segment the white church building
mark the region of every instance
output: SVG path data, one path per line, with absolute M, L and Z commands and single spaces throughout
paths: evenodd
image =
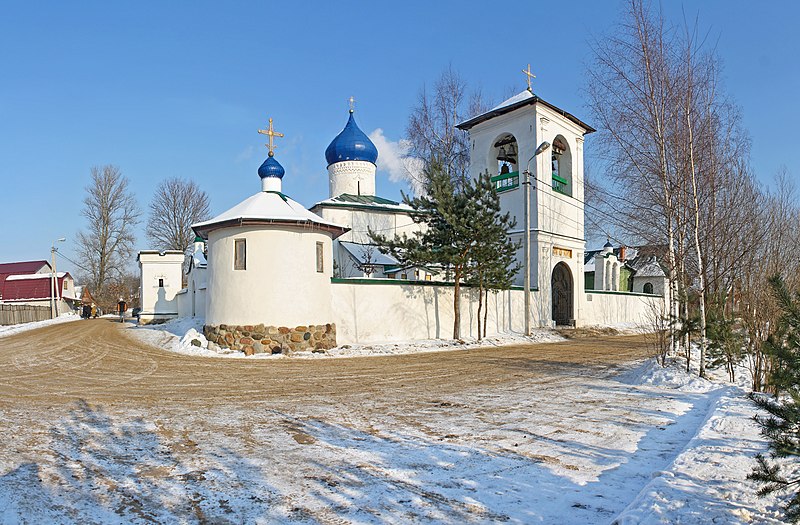
M 329 197 L 307 209 L 281 191 L 285 170 L 274 157 L 273 138 L 284 136 L 269 128 L 258 132 L 269 136 L 269 155 L 257 172 L 262 182 L 258 192 L 214 218 L 192 226 L 197 236 L 183 291 L 158 295 L 158 282 L 180 282 L 183 277 L 168 255 L 150 251 L 140 253 L 143 311 L 160 320 L 179 315 L 204 317 L 204 332 L 211 344 L 253 353 L 327 349 L 337 344 L 442 338 L 452 333 L 453 284 L 442 281 L 433 268 L 405 268 L 370 245 L 369 230 L 398 235 L 418 231 L 407 205 L 376 195 L 377 148 L 358 127 L 352 107 L 346 125 L 326 150 Z M 473 178 L 488 171 L 496 185 L 503 210 L 511 213 L 519 226 L 509 233 L 512 239 L 530 240 L 530 314 L 534 326 L 645 323 L 655 303 L 664 301 L 658 294 L 621 291 L 611 282 L 619 277 L 610 261 L 601 290 L 584 290 L 584 137 L 595 130 L 576 117 L 541 99 L 529 89 L 458 125 L 469 134 Z M 520 271 L 514 288 L 488 296 L 487 335 L 525 331 L 524 273 Z M 477 292 L 465 286 L 462 290 L 462 335 L 476 336 Z M 530 173 L 530 229 L 526 233 L 524 223 L 526 171 Z M 159 306 L 170 310 L 159 317 Z

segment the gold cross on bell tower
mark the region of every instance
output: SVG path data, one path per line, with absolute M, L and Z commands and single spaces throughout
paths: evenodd
M 348 100 L 350 108 L 350 113 L 354 112 L 355 104 L 355 98 L 352 96 L 350 96 L 350 98 Z
M 533 75 L 530 69 L 530 64 L 528 64 L 527 70 L 522 70 L 522 72 L 526 75 L 527 85 L 528 85 L 527 90 L 532 93 L 532 89 L 531 82 L 532 78 L 536 78 L 534 74 Z
M 269 117 L 269 125 L 268 129 L 264 130 L 259 129 L 258 132 L 260 134 L 268 135 L 269 139 L 268 144 L 264 144 L 269 147 L 269 156 L 274 156 L 274 147 L 273 141 L 274 137 L 282 138 L 284 135 L 283 133 L 275 132 L 273 128 L 273 119 Z

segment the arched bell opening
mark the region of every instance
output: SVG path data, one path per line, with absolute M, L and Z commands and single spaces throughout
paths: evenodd
M 572 157 L 568 142 L 562 135 L 557 135 L 553 141 L 551 151 L 552 186 L 554 191 L 565 195 L 572 196 L 573 192 L 572 161 Z
M 519 175 L 519 148 L 517 140 L 511 133 L 503 133 L 496 138 L 493 142 L 489 152 L 489 158 L 487 164 L 490 168 L 491 181 L 494 182 L 498 192 L 508 191 L 519 187 L 520 178 Z

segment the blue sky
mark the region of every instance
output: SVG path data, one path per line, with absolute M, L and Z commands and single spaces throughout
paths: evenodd
M 610 31 L 619 15 L 622 3 L 585 0 L 561 5 L 550 2 L 363 2 L 122 2 L 5 2 L 0 24 L 0 174 L 4 239 L 0 246 L 0 262 L 47 258 L 52 240 L 66 236 L 61 252 L 74 260 L 75 236 L 85 226 L 80 211 L 91 166 L 111 163 L 121 167 L 145 212 L 155 184 L 170 176 L 192 178 L 211 195 L 213 214 L 220 213 L 260 189 L 256 170 L 267 154 L 257 130 L 272 116 L 277 130 L 286 134 L 275 154 L 287 170 L 283 191 L 307 206 L 328 196 L 324 148 L 346 123 L 348 96 L 356 96 L 358 125 L 368 134 L 380 127 L 388 140 L 400 140 L 419 89 L 450 65 L 493 103 L 526 86 L 521 70 L 529 61 L 537 77 L 533 89 L 542 97 L 592 123 L 583 96 L 591 39 Z M 783 163 L 797 180 L 800 175 L 800 153 L 793 125 L 800 120 L 800 42 L 796 29 L 800 4 L 790 1 L 755 5 L 744 1 L 699 0 L 695 2 L 665 2 L 664 11 L 674 21 L 699 14 L 701 27 L 709 30 L 724 62 L 727 91 L 738 102 L 753 142 L 752 163 L 765 184 Z M 378 194 L 396 198 L 401 188 L 379 171 Z M 148 247 L 140 225 L 137 247 Z M 74 265 L 62 259 L 58 269 L 76 270 Z M 587 140 L 587 162 L 591 162 L 591 136 Z

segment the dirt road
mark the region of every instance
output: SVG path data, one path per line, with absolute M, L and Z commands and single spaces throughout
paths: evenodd
M 690 436 L 659 431 L 686 416 L 702 421 L 704 406 L 684 395 L 665 393 L 656 397 L 617 378 L 617 369 L 646 354 L 642 337 L 596 337 L 549 344 L 367 358 L 254 360 L 188 357 L 147 346 L 128 336 L 120 324 L 100 319 L 64 323 L 0 339 L 0 523 L 488 523 L 562 523 L 567 508 L 574 523 L 606 523 L 629 503 L 629 485 L 641 486 L 654 465 L 683 447 Z
M 390 395 L 395 399 L 403 393 L 449 394 L 468 388 L 495 386 L 533 378 L 606 374 L 617 365 L 644 357 L 646 353 L 642 336 L 587 338 L 558 343 L 384 357 L 312 360 L 243 360 L 189 357 L 147 346 L 128 336 L 120 324 L 102 319 L 59 324 L 0 339 L 0 397 L 6 404 L 14 402 L 56 404 L 80 399 L 89 402 L 134 402 L 138 405 L 181 401 L 211 403 L 248 401 L 364 395 Z

